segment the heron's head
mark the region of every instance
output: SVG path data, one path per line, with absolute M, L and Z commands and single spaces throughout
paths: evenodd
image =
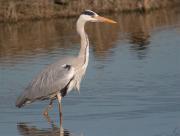
M 82 13 L 80 16 L 80 19 L 84 21 L 85 22 L 89 22 L 87 21 L 92 22 L 99 22 L 114 23 L 118 23 L 110 19 L 100 16 L 96 13 L 90 10 L 86 10 L 83 12 Z

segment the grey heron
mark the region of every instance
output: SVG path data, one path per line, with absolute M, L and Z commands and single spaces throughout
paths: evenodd
M 88 37 L 84 29 L 86 22 L 99 22 L 116 23 L 116 22 L 110 19 L 100 16 L 96 13 L 90 10 L 85 10 L 79 17 L 76 24 L 78 34 L 80 35 L 81 41 L 81 45 L 80 50 L 78 55 L 73 57 L 66 57 L 54 63 L 49 65 L 40 72 L 31 82 L 20 95 L 17 99 L 16 104 L 16 106 L 20 108 L 25 105 L 33 102 L 37 100 L 50 100 L 50 102 L 48 106 L 44 111 L 44 115 L 48 115 L 48 111 L 52 108 L 53 100 L 58 99 L 60 121 L 62 124 L 62 108 L 61 103 L 62 97 L 63 97 L 73 89 L 75 89 L 79 91 L 80 87 L 80 84 L 81 80 L 85 73 L 88 64 L 89 56 L 89 42 Z

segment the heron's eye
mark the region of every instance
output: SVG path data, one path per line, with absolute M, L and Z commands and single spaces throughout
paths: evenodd
M 90 17 L 96 16 L 94 15 L 96 14 L 91 11 L 87 10 L 82 13 L 82 14 L 92 16 Z

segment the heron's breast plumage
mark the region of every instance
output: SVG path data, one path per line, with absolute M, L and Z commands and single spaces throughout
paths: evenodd
M 73 89 L 77 90 L 79 93 L 80 88 L 80 84 L 82 79 L 85 74 L 88 64 L 89 60 L 89 46 L 87 45 L 84 57 L 80 58 L 78 58 L 76 63 L 77 63 L 79 64 L 75 66 L 75 74 L 74 78 L 71 82 L 68 87 L 67 93 L 68 93 Z M 80 63 L 77 62 L 82 62 Z

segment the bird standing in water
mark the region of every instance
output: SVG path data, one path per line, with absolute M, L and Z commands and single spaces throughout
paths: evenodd
M 26 104 L 32 103 L 33 102 L 37 100 L 45 100 L 49 99 L 50 101 L 48 107 L 44 110 L 43 114 L 48 116 L 48 111 L 52 108 L 53 100 L 58 99 L 59 108 L 60 122 L 62 125 L 62 107 L 61 103 L 62 97 L 63 97 L 73 89 L 75 89 L 79 91 L 80 87 L 80 84 L 81 80 L 85 73 L 88 64 L 89 56 L 89 42 L 88 37 L 84 29 L 86 22 L 99 22 L 116 23 L 116 22 L 110 19 L 100 16 L 96 13 L 90 10 L 85 10 L 79 17 L 76 25 L 78 34 L 80 35 L 81 41 L 81 45 L 80 50 L 78 55 L 73 57 L 66 57 L 52 64 L 47 66 L 46 68 L 42 70 L 40 74 L 35 77 L 32 81 L 25 89 L 17 99 L 16 104 L 16 106 L 20 108 Z

